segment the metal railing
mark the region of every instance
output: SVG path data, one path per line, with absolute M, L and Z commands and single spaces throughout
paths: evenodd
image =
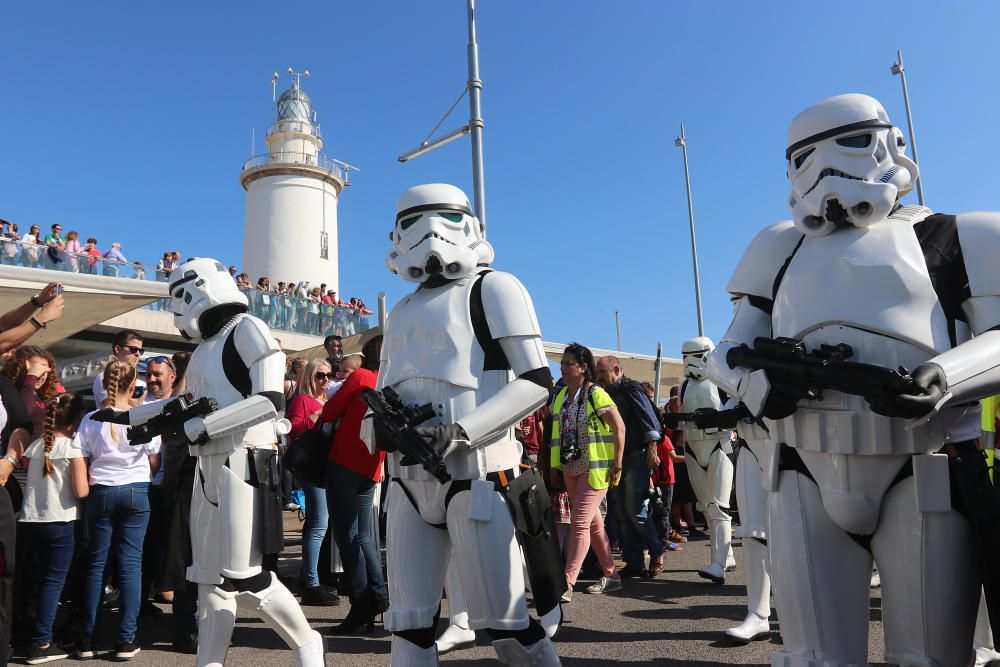
M 254 289 L 241 289 L 248 299 L 250 313 L 260 318 L 272 329 L 308 335 L 323 336 L 334 334 L 344 336 L 354 335 L 377 326 L 375 314 L 363 314 L 356 309 L 341 307 L 295 296 L 267 293 Z M 167 272 L 143 265 L 139 262 L 123 262 L 96 255 L 69 253 L 56 249 L 51 252 L 46 246 L 0 237 L 0 264 L 130 279 L 167 282 Z M 162 298 L 142 307 L 154 311 L 170 311 L 170 298 Z
M 318 155 L 300 152 L 284 151 L 278 151 L 253 156 L 244 163 L 242 170 L 246 171 L 253 168 L 273 164 L 292 164 L 316 167 L 331 172 L 343 181 L 345 185 L 349 185 L 350 166 L 345 163 Z

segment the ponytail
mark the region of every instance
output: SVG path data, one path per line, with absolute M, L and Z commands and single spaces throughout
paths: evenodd
M 70 393 L 63 393 L 49 400 L 46 404 L 43 433 L 44 455 L 44 461 L 42 473 L 43 477 L 53 472 L 53 466 L 50 456 L 54 444 L 57 431 L 67 435 L 84 411 L 84 405 L 82 396 Z
M 53 466 L 51 460 L 50 455 L 55 439 L 56 417 L 59 409 L 59 405 L 62 395 L 49 401 L 46 406 L 46 411 L 44 421 L 43 439 L 44 445 L 44 463 L 42 473 L 43 477 L 53 472 Z
M 121 391 L 130 387 L 136 379 L 136 367 L 129 363 L 113 357 L 104 369 L 103 386 L 107 393 L 103 407 L 113 407 Z M 113 425 L 109 425 L 112 439 L 117 443 L 121 440 L 118 431 Z

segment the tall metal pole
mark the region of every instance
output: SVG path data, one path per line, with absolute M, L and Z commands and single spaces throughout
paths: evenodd
M 621 330 L 620 311 L 616 310 L 615 313 L 616 337 L 617 337 L 617 351 L 622 352 L 622 339 Z
M 692 255 L 698 328 L 699 336 L 703 336 L 704 332 L 701 299 L 700 294 L 700 282 L 696 243 L 695 226 L 693 211 L 693 206 L 687 154 L 685 130 L 683 123 L 681 123 L 681 135 L 675 139 L 675 146 L 682 147 L 688 207 Z
M 654 406 L 659 406 L 662 371 L 662 344 L 658 340 L 654 372 Z
M 917 146 L 910 107 L 905 71 L 901 50 L 897 50 L 898 61 L 891 66 L 891 74 L 900 76 L 908 125 L 910 140 L 914 162 L 919 166 L 919 162 L 917 150 Z M 922 174 L 916 179 L 916 185 L 919 204 L 924 206 L 924 197 L 922 187 Z
M 483 131 L 484 123 L 481 113 L 481 102 L 480 97 L 482 86 L 482 82 L 479 77 L 478 48 L 476 39 L 475 16 L 475 0 L 468 0 L 468 30 L 469 34 L 468 55 L 468 86 L 470 106 L 470 120 L 473 172 L 473 183 L 476 215 L 482 224 L 486 225 L 485 188 L 483 151 Z

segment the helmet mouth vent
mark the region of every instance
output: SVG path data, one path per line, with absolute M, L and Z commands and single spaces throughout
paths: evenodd
M 428 259 L 424 268 L 424 270 L 427 274 L 432 276 L 441 273 L 443 269 L 443 266 L 440 259 L 437 255 L 431 255 Z

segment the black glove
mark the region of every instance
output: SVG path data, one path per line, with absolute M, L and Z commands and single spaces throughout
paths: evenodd
M 444 455 L 445 451 L 449 448 L 454 440 L 469 440 L 468 436 L 464 430 L 458 423 L 453 424 L 441 424 L 430 426 L 418 426 L 413 429 L 417 434 L 424 438 L 427 443 L 440 455 Z M 402 465 L 413 465 L 417 463 L 404 456 L 400 463 Z
M 941 399 L 947 389 L 947 382 L 943 370 L 936 364 L 929 363 L 919 366 L 912 374 L 912 378 L 916 386 L 922 393 L 914 395 L 907 394 L 875 399 L 869 402 L 873 411 L 883 416 L 910 419 L 920 418 L 928 414 Z
M 110 422 L 125 425 L 129 425 L 128 411 L 124 410 L 117 410 L 113 408 L 107 407 L 97 410 L 91 414 L 91 420 L 99 422 Z

